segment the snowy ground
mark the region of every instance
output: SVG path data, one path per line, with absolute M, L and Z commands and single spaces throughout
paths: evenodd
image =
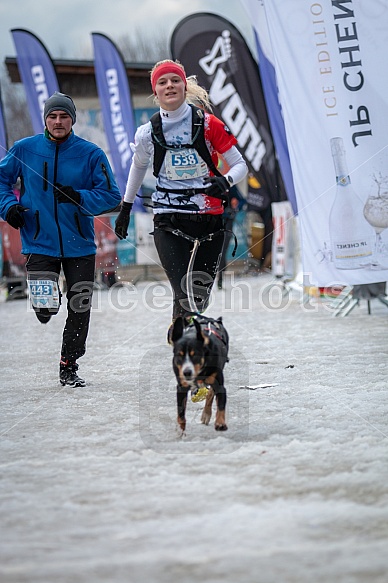
M 327 305 L 315 300 L 303 308 L 297 290 L 280 302 L 279 288 L 270 288 L 271 275 L 234 280 L 234 293 L 215 291 L 209 315 L 222 315 L 231 338 L 230 362 L 226 368 L 229 431 L 221 434 L 200 423 L 201 404 L 189 403 L 187 434 L 181 438 L 175 428 L 175 385 L 171 365 L 171 350 L 164 339 L 171 316 L 166 283 L 141 282 L 135 289 L 96 292 L 87 354 L 80 361 L 80 373 L 88 381 L 85 389 L 60 388 L 56 375 L 65 308 L 45 327 L 27 310 L 27 301 L 0 302 L 1 393 L 0 576 L 2 583 L 273 583 L 386 583 L 388 579 L 388 452 L 387 307 L 373 299 L 371 316 L 367 312 L 365 300 L 345 318 L 333 318 Z M 249 391 L 243 386 L 274 385 Z

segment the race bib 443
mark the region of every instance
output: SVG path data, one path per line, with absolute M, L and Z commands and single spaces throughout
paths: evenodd
M 57 281 L 38 279 L 36 280 L 28 280 L 30 299 L 33 307 L 38 308 L 59 308 L 59 290 Z

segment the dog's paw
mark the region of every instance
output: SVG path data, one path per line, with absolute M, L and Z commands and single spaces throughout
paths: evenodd
M 210 425 L 209 424 L 211 417 L 211 412 L 210 414 L 206 412 L 205 413 L 205 409 L 202 413 L 201 418 L 201 423 L 206 425 Z
M 228 430 L 228 428 L 226 424 L 215 424 L 215 430 L 218 431 L 224 431 Z
M 215 430 L 218 431 L 226 431 L 228 428 L 226 422 L 226 417 L 225 412 L 224 410 L 220 411 L 218 410 L 216 414 L 215 423 Z
M 179 426 L 176 426 L 176 430 L 177 438 L 180 439 L 184 439 L 182 438 L 186 437 L 186 431 L 182 431 Z
M 179 417 L 178 416 L 177 421 L 178 425 L 182 432 L 183 433 L 185 432 L 186 426 L 186 420 Z

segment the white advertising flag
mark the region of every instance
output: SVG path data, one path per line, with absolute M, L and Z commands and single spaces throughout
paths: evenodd
M 388 280 L 388 70 L 386 64 L 386 51 L 388 44 L 388 4 L 379 0 L 322 0 L 318 2 L 301 0 L 264 0 L 285 124 L 298 206 L 302 248 L 303 269 L 311 284 L 321 286 L 340 284 L 357 285 Z

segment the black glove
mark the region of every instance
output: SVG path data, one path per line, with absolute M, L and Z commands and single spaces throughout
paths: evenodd
M 115 233 L 117 237 L 121 240 L 126 238 L 128 234 L 128 228 L 130 220 L 130 214 L 132 209 L 133 203 L 129 203 L 122 200 L 120 212 L 115 222 Z
M 204 178 L 204 184 L 211 184 L 206 190 L 206 195 L 217 198 L 221 198 L 223 200 L 227 200 L 227 192 L 229 191 L 230 185 L 228 181 L 225 177 L 221 176 L 220 177 L 214 176 Z
M 16 205 L 11 206 L 8 211 L 6 216 L 6 220 L 9 225 L 14 228 L 18 229 L 25 226 L 25 220 L 23 216 L 23 213 L 29 210 L 29 209 L 19 204 L 14 204 Z
M 79 205 L 81 201 L 81 196 L 79 192 L 75 190 L 70 186 L 64 186 L 59 183 L 55 183 L 54 191 L 54 195 L 59 203 L 71 203 L 77 205 Z

